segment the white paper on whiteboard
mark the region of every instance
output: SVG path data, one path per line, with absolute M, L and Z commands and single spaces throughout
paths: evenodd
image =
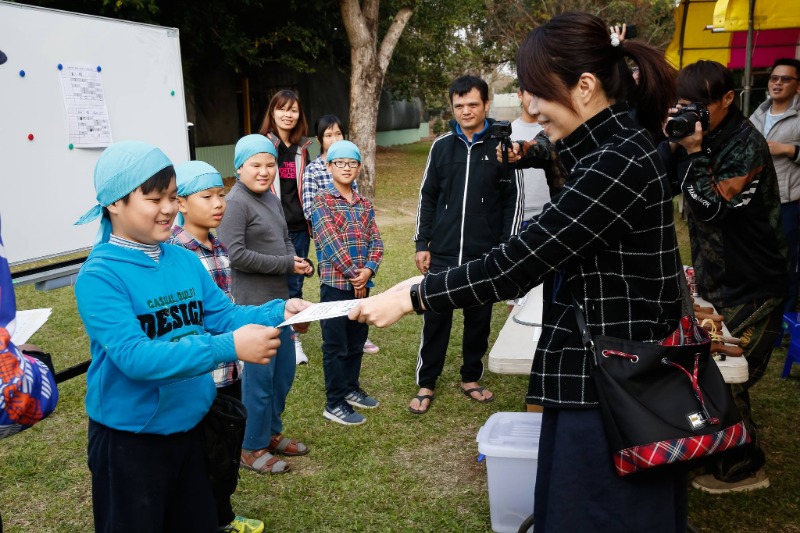
M 16 311 L 15 326 L 11 339 L 14 344 L 18 345 L 26 343 L 30 338 L 48 319 L 52 311 L 50 308 L 37 309 L 20 311 Z
M 328 302 L 313 304 L 299 313 L 281 323 L 278 327 L 299 323 L 305 323 L 343 316 L 348 314 L 350 310 L 358 305 L 359 300 L 344 300 L 340 301 Z
M 69 143 L 78 148 L 107 147 L 112 143 L 111 129 L 101 75 L 96 66 L 73 64 L 63 64 L 60 73 L 61 84 L 68 121 L 69 129 Z

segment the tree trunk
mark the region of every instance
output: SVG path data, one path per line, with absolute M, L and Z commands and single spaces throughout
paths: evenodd
M 355 50 L 350 50 L 353 57 L 350 90 L 350 121 L 349 128 L 350 138 L 360 149 L 362 156 L 362 167 L 358 177 L 359 192 L 370 198 L 374 197 L 376 188 L 375 177 L 376 131 L 379 103 L 383 80 L 383 74 L 372 65 L 363 60 L 358 62 L 354 59 L 358 56 Z
M 382 41 L 379 46 L 377 29 L 378 25 L 379 0 L 341 0 L 340 4 L 343 20 L 350 44 L 351 53 L 350 104 L 349 134 L 351 139 L 359 148 L 362 155 L 362 168 L 358 178 L 358 184 L 360 193 L 370 198 L 374 197 L 376 187 L 375 172 L 376 130 L 379 105 L 383 82 L 387 68 L 397 42 L 413 12 L 412 8 L 403 8 L 399 10 Z

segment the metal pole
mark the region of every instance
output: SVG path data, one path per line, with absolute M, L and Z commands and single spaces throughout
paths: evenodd
M 748 27 L 746 45 L 745 66 L 742 111 L 745 116 L 749 116 L 750 97 L 752 90 L 751 82 L 752 74 L 753 37 L 755 0 L 749 0 Z
M 678 52 L 679 62 L 678 69 L 682 69 L 684 65 L 683 64 L 684 42 L 685 36 L 685 29 L 688 16 L 689 7 L 690 0 L 684 0 L 684 10 L 682 14 L 679 42 L 679 48 Z

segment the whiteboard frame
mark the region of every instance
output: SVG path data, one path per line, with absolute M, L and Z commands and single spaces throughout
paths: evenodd
M 92 170 L 103 148 L 70 149 L 67 115 L 60 83 L 58 64 L 80 63 L 100 66 L 113 140 L 140 140 L 159 146 L 176 165 L 190 158 L 179 34 L 177 29 L 0 1 L 0 48 L 8 57 L 7 63 L 0 65 L 0 216 L 3 238 L 10 264 L 14 266 L 84 252 L 91 248 L 98 225 L 73 226 L 74 222 L 96 202 Z

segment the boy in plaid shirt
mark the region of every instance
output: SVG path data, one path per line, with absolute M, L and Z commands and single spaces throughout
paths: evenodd
M 327 155 L 327 166 L 333 177 L 333 187 L 320 191 L 314 198 L 312 217 L 320 278 L 320 302 L 326 302 L 365 298 L 374 285 L 371 279 L 376 273 L 383 256 L 383 247 L 370 201 L 354 191 L 353 185 L 361 166 L 361 155 L 357 146 L 349 141 L 338 141 L 329 148 Z M 327 401 L 323 416 L 328 419 L 346 425 L 363 424 L 367 419 L 352 407 L 375 408 L 379 402 L 367 394 L 360 386 L 359 380 L 364 346 L 368 333 L 368 325 L 352 321 L 345 316 L 321 321 L 323 341 L 323 364 Z
M 226 209 L 225 191 L 222 177 L 214 167 L 202 161 L 189 161 L 175 167 L 179 211 L 168 243 L 181 246 L 195 253 L 218 287 L 233 301 L 231 290 L 231 270 L 227 247 L 210 231 L 219 226 Z M 235 515 L 232 509 L 231 496 L 236 487 L 238 465 L 234 463 L 233 473 L 228 482 L 212 479 L 212 489 L 217 507 L 219 525 L 236 532 L 259 533 L 264 531 L 264 522 Z M 241 376 L 245 364 L 241 360 L 221 364 L 211 372 L 219 395 L 227 395 L 241 402 L 242 396 Z M 234 455 L 240 456 L 241 450 Z

